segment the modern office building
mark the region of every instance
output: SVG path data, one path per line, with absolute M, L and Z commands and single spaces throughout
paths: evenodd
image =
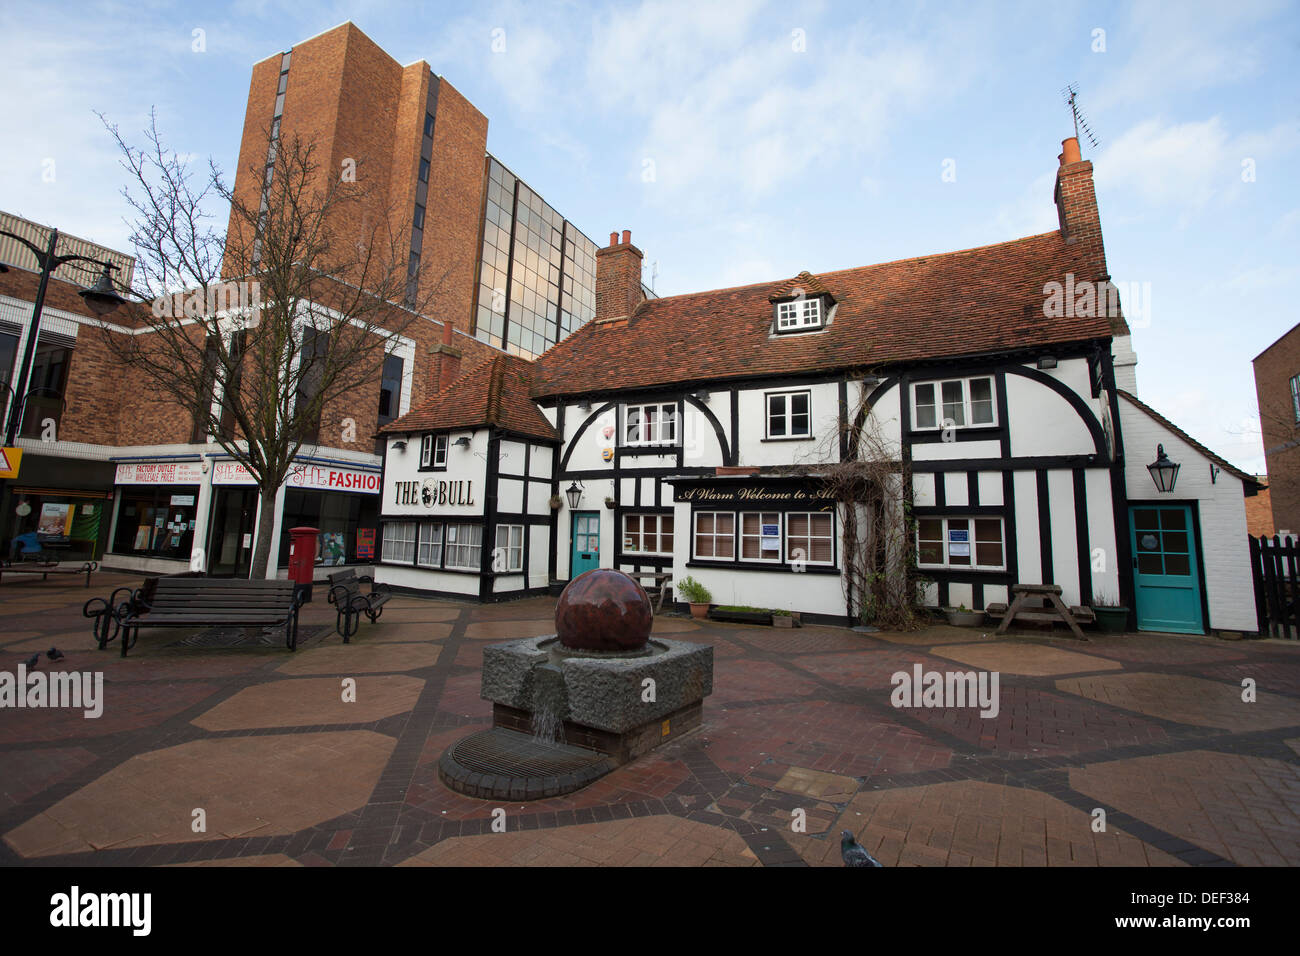
M 326 177 L 351 177 L 364 186 L 364 211 L 335 227 L 366 242 L 379 224 L 396 237 L 410 277 L 406 303 L 432 301 L 425 314 L 522 358 L 538 355 L 595 316 L 595 244 L 486 150 L 488 119 L 423 59 L 402 67 L 349 21 L 254 65 L 234 191 L 250 208 L 270 185 L 275 155 L 295 135 L 312 144 L 322 188 Z M 242 225 L 232 217 L 231 234 L 240 235 Z M 417 384 L 417 402 L 425 397 Z

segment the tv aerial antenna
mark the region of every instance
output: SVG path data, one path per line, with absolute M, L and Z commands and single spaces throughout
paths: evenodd
M 1061 91 L 1064 98 L 1071 111 L 1074 124 L 1074 132 L 1077 140 L 1081 128 L 1094 149 L 1098 148 L 1099 144 L 1088 123 L 1087 118 L 1078 103 L 1078 95 L 1077 84 L 1071 83 Z

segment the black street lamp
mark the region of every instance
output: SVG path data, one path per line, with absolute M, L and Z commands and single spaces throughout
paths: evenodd
M 126 301 L 115 289 L 110 272 L 118 267 L 111 263 L 78 254 L 56 255 L 59 233 L 57 229 L 52 229 L 47 248 L 43 250 L 22 236 L 0 229 L 0 234 L 17 240 L 34 255 L 41 270 L 40 279 L 31 322 L 8 413 L 4 446 L 14 446 L 21 425 L 22 411 L 17 397 L 23 396 L 25 405 L 26 390 L 39 334 L 40 322 L 49 279 L 52 273 L 65 263 L 73 261 L 83 261 L 103 266 L 103 273 L 93 287 L 81 290 L 80 294 L 92 312 L 98 316 L 108 315 Z
M 1173 492 L 1180 465 L 1172 461 L 1166 456 L 1162 444 L 1158 444 L 1156 461 L 1148 465 L 1147 468 L 1159 492 Z

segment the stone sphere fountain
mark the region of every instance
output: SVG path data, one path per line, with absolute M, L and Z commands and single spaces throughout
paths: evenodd
M 480 696 L 493 702 L 493 728 L 462 739 L 444 753 L 439 765 L 440 778 L 451 788 L 476 797 L 518 800 L 538 799 L 579 790 L 620 765 L 700 726 L 703 699 L 712 692 L 713 648 L 708 645 L 651 638 L 653 611 L 649 598 L 635 580 L 619 571 L 598 568 L 573 579 L 560 595 L 555 616 L 557 633 L 485 646 Z

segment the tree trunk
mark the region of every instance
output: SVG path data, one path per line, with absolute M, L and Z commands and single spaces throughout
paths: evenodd
M 259 488 L 259 511 L 258 528 L 249 580 L 262 580 L 266 578 L 274 525 L 277 488 Z

